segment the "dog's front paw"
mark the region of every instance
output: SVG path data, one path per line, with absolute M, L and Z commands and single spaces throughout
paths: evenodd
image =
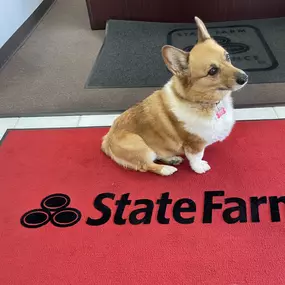
M 207 161 L 201 160 L 200 161 L 196 161 L 196 162 L 190 165 L 193 171 L 194 171 L 199 174 L 201 174 L 205 173 L 211 169 L 211 168 Z
M 161 170 L 160 174 L 164 176 L 169 176 L 176 172 L 177 170 L 178 169 L 172 166 L 166 165 L 162 167 Z

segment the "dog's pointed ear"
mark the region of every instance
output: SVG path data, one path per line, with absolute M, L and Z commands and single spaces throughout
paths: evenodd
M 197 17 L 195 17 L 195 21 L 198 29 L 198 42 L 202 42 L 206 40 L 211 38 L 211 37 L 205 25 L 202 20 Z
M 189 59 L 189 53 L 179 49 L 172 46 L 167 45 L 162 48 L 162 56 L 164 60 L 164 61 L 168 68 L 174 75 L 179 76 L 183 76 L 187 74 L 188 73 L 189 65 L 188 67 Z

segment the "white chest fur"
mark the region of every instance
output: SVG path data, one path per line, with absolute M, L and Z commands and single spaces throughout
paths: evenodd
M 186 130 L 190 133 L 195 134 L 204 139 L 207 143 L 208 146 L 218 141 L 224 140 L 230 133 L 233 127 L 235 122 L 234 118 L 232 100 L 230 93 L 225 96 L 223 100 L 217 107 L 217 109 L 210 118 L 203 116 L 194 108 L 182 102 L 176 98 L 171 89 L 169 85 L 166 86 L 166 92 L 170 103 L 171 109 L 179 121 L 183 123 Z M 225 112 L 220 118 L 217 117 L 216 112 L 219 108 L 224 108 Z

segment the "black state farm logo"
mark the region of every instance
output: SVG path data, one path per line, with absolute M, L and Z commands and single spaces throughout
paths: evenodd
M 22 216 L 20 221 L 22 225 L 27 228 L 38 228 L 43 226 L 50 222 L 57 227 L 69 227 L 74 225 L 80 221 L 81 217 L 81 213 L 78 209 L 68 207 L 71 201 L 69 195 L 63 194 L 58 193 L 54 194 L 48 196 L 44 198 L 40 204 L 41 208 L 31 210 L 27 212 Z
M 238 43 L 232 42 L 230 38 L 223 36 L 213 36 L 213 39 L 219 44 L 226 50 L 227 50 L 229 54 L 233 55 L 234 54 L 243 53 L 249 51 L 250 49 L 249 45 L 247 45 L 243 43 Z M 188 52 L 191 51 L 194 46 L 192 45 L 184 48 L 184 50 Z
M 232 63 L 239 68 L 247 72 L 272 70 L 278 67 L 278 62 L 262 33 L 258 28 L 250 25 L 236 25 L 226 26 L 220 25 L 222 26 L 208 27 L 209 32 L 214 40 L 223 47 L 230 54 Z M 197 32 L 196 28 L 178 28 L 170 31 L 167 35 L 167 44 L 175 46 L 188 52 L 191 51 L 197 42 Z
M 97 194 L 93 202 L 94 212 L 85 214 L 86 216 L 85 224 L 89 226 L 101 226 L 110 222 L 116 225 L 125 225 L 127 224 L 137 226 L 142 224 L 147 225 L 155 221 L 159 224 L 167 225 L 174 222 L 180 224 L 189 225 L 195 223 L 210 224 L 215 223 L 218 219 L 228 224 L 247 223 L 257 223 L 261 222 L 260 213 L 266 211 L 269 219 L 273 222 L 281 222 L 281 215 L 285 220 L 283 204 L 285 207 L 285 196 L 252 196 L 245 199 L 238 197 L 225 197 L 225 191 L 220 190 L 218 191 L 205 191 L 203 202 L 198 203 L 190 197 L 182 197 L 175 200 L 171 198 L 170 192 L 161 193 L 155 200 L 146 198 L 140 199 L 132 199 L 131 193 L 118 194 L 109 192 L 101 193 Z M 63 194 L 53 194 L 44 198 L 41 203 L 41 208 L 34 209 L 27 212 L 20 218 L 21 225 L 27 228 L 38 228 L 43 226 L 50 222 L 54 226 L 63 228 L 72 226 L 78 223 L 81 219 L 81 212 L 74 208 L 69 208 L 70 200 L 69 195 Z M 97 214 L 94 219 L 95 212 Z

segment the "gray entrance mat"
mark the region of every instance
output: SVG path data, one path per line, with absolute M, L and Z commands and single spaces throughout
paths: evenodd
M 162 87 L 171 76 L 164 64 L 161 55 L 161 49 L 163 45 L 170 44 L 185 50 L 191 50 L 197 39 L 195 24 L 179 24 L 140 22 L 110 20 L 107 25 L 104 43 L 94 65 L 85 87 L 89 89 L 122 88 Z M 272 83 L 280 83 L 285 82 L 285 17 L 276 19 L 270 19 L 217 23 L 206 23 L 210 34 L 231 54 L 232 62 L 238 67 L 246 71 L 249 75 L 249 84 Z M 285 93 L 283 97 L 276 101 L 285 102 Z M 250 102 L 240 102 L 246 106 Z

